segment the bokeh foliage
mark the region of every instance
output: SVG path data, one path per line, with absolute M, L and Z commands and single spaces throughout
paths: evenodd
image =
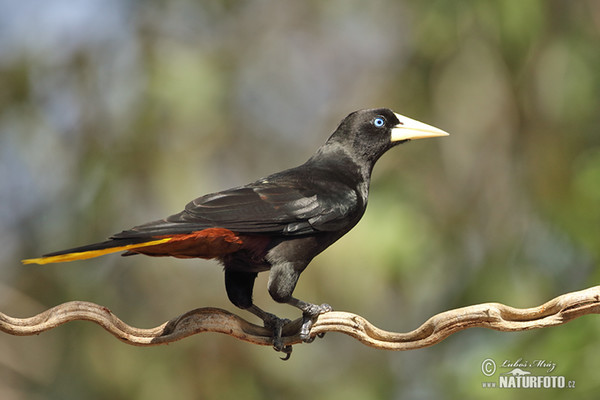
M 353 109 L 383 106 L 451 131 L 451 137 L 405 144 L 386 155 L 375 169 L 368 213 L 353 231 L 316 259 L 302 277 L 296 292 L 298 297 L 358 313 L 387 330 L 410 330 L 437 312 L 474 303 L 497 301 L 520 307 L 534 306 L 562 293 L 596 285 L 600 276 L 600 3 L 592 1 L 537 0 L 469 1 L 209 1 L 30 1 L 0 1 L 0 258 L 0 310 L 14 316 L 28 316 L 65 301 L 78 299 L 101 303 L 131 324 L 149 327 L 195 307 L 214 306 L 235 310 L 226 299 L 219 265 L 208 261 L 110 257 L 61 265 L 22 268 L 17 260 L 62 248 L 97 241 L 119 230 L 179 211 L 188 200 L 205 193 L 238 185 L 304 161 L 324 141 L 340 119 Z M 461 332 L 432 348 L 405 353 L 377 352 L 341 335 L 331 334 L 309 346 L 297 346 L 290 362 L 282 363 L 273 351 L 208 333 L 168 346 L 144 349 L 127 347 L 89 323 L 73 323 L 36 337 L 0 336 L 0 399 L 269 398 L 363 399 L 374 398 L 501 398 L 526 395 L 531 398 L 595 397 L 600 387 L 600 322 L 593 315 L 554 329 L 510 334 L 481 330 Z M 557 363 L 557 373 L 577 382 L 576 390 L 483 390 L 481 361 L 486 360 L 544 359 Z M 292 319 L 298 314 L 269 300 L 262 275 L 256 285 L 256 303 Z

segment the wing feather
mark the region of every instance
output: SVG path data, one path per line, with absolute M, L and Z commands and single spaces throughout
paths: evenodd
M 362 208 L 356 191 L 342 183 L 327 183 L 311 181 L 299 187 L 297 180 L 290 182 L 272 182 L 266 178 L 251 184 L 200 197 L 188 203 L 183 211 L 162 220 L 154 221 L 114 235 L 113 238 L 139 237 L 156 236 L 191 232 L 209 228 L 219 227 L 240 233 L 302 235 L 322 231 L 331 231 L 341 229 L 353 220 L 352 216 Z

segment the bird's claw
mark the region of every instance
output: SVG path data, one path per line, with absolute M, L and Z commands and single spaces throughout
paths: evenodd
M 328 304 L 323 304 L 319 305 L 315 304 L 311 304 L 303 310 L 303 319 L 299 334 L 301 340 L 305 343 L 312 343 L 316 337 L 310 335 L 310 331 L 317 317 L 321 314 L 332 311 L 334 309 Z M 324 333 L 318 335 L 321 339 L 324 335 Z
M 285 345 L 280 351 L 284 353 L 285 355 L 284 357 L 280 357 L 281 360 L 286 361 L 290 359 L 291 355 L 293 349 L 291 345 Z
M 285 325 L 291 322 L 289 319 L 280 318 L 272 314 L 269 314 L 267 320 L 266 318 L 264 322 L 266 328 L 271 329 L 273 333 L 273 347 L 276 351 L 285 353 L 286 355 L 282 360 L 286 360 L 290 358 L 292 350 L 292 346 L 283 344 L 282 334 L 283 328 Z
M 286 355 L 280 359 L 287 360 L 290 358 L 293 349 L 291 345 L 284 345 L 282 335 L 284 326 L 292 321 L 288 319 L 280 318 L 272 314 L 268 314 L 264 320 L 265 328 L 271 329 L 273 333 L 272 342 L 273 340 L 273 349 Z M 319 305 L 315 304 L 309 304 L 303 311 L 302 323 L 299 334 L 301 340 L 305 343 L 310 343 L 314 341 L 315 337 L 310 335 L 310 331 L 316 319 L 319 315 L 333 310 L 331 306 L 327 304 L 323 304 Z M 315 336 L 322 338 L 325 333 L 320 333 Z

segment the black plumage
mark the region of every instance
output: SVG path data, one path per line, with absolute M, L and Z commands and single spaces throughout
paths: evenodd
M 127 255 L 142 254 L 157 256 L 216 258 L 224 264 L 226 289 L 232 303 L 257 315 L 270 327 L 274 328 L 274 346 L 279 350 L 292 351 L 282 346 L 281 329 L 285 321 L 258 308 L 252 301 L 252 289 L 258 272 L 270 270 L 268 289 L 274 300 L 294 305 L 303 311 L 304 319 L 301 334 L 305 340 L 309 340 L 309 330 L 315 316 L 331 309 L 328 305 L 316 305 L 296 299 L 292 295 L 299 276 L 314 257 L 349 231 L 360 220 L 366 209 L 371 172 L 376 161 L 393 146 L 414 139 L 447 135 L 445 132 L 394 113 L 388 109 L 372 109 L 353 112 L 345 118 L 324 145 L 305 163 L 297 167 L 273 174 L 246 185 L 200 197 L 187 204 L 184 210 L 167 218 L 140 225 L 112 236 L 108 241 L 49 254 L 37 259 L 23 260 L 27 263 L 42 263 L 66 261 L 93 257 L 111 252 L 125 250 Z

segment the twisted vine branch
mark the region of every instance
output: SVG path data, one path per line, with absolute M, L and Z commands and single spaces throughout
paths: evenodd
M 487 303 L 446 311 L 432 317 L 415 330 L 405 333 L 387 332 L 374 326 L 361 316 L 345 312 L 329 312 L 319 316 L 311 330 L 312 335 L 328 332 L 340 332 L 348 335 L 371 347 L 389 350 L 410 350 L 434 345 L 456 332 L 473 327 L 482 327 L 502 331 L 520 331 L 560 325 L 586 314 L 600 314 L 600 285 L 583 290 L 561 295 L 536 308 L 520 309 L 497 303 Z M 217 308 L 201 308 L 193 310 L 153 328 L 143 329 L 129 326 L 117 317 L 107 308 L 90 302 L 73 301 L 59 305 L 30 318 L 14 318 L 0 312 L 0 330 L 12 335 L 35 335 L 74 320 L 85 320 L 95 322 L 120 340 L 131 345 L 148 346 L 170 343 L 198 333 L 207 332 L 219 332 L 254 344 L 271 345 L 271 331 L 248 322 L 234 314 Z M 283 330 L 284 344 L 291 345 L 302 342 L 297 334 L 302 320 L 298 319 L 286 325 Z

